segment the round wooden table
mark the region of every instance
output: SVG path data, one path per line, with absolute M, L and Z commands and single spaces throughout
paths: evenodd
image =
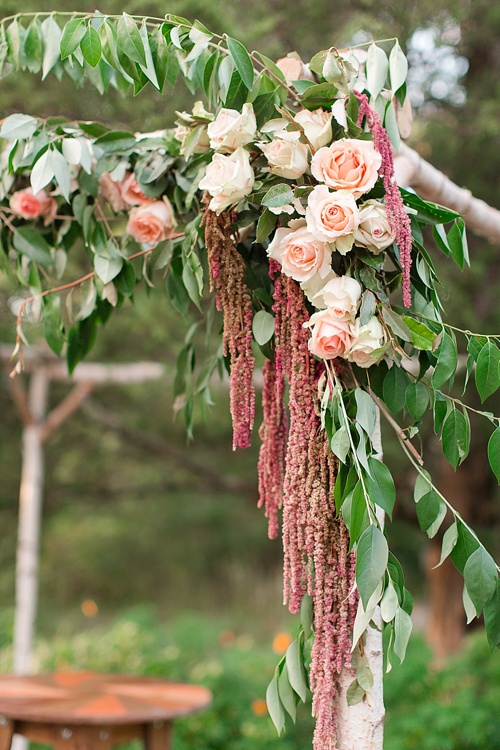
M 212 696 L 209 690 L 200 686 L 178 683 L 147 677 L 133 677 L 114 674 L 101 674 L 90 672 L 45 674 L 32 676 L 0 676 L 0 750 L 10 750 L 14 732 L 33 741 L 51 745 L 58 750 L 109 750 L 116 744 L 134 739 L 143 739 L 145 750 L 171 750 L 173 720 L 201 710 L 210 704 Z

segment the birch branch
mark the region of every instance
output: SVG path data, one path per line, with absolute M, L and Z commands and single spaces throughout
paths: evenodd
M 406 145 L 401 143 L 399 152 L 395 158 L 396 180 L 401 187 L 412 187 L 425 199 L 445 206 L 460 213 L 463 217 L 467 228 L 476 234 L 485 238 L 493 244 L 500 244 L 500 211 L 490 206 L 484 201 L 474 197 L 468 189 L 460 187 L 453 182 L 445 175 L 426 161 L 415 151 Z

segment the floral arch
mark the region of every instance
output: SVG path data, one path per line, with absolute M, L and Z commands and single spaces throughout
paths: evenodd
M 292 612 L 301 613 L 301 627 L 268 688 L 269 712 L 279 732 L 311 687 L 316 720 L 314 750 L 338 746 L 340 676 L 349 674 L 348 703 L 363 702 L 374 681 L 363 645 L 378 615 L 390 634 L 387 659 L 403 659 L 411 628 L 412 601 L 400 563 L 389 550 L 383 530 L 383 514 L 391 515 L 396 498 L 393 478 L 380 456 L 378 418 L 386 416 L 416 474 L 415 507 L 421 529 L 432 538 L 450 513 L 452 519 L 444 535 L 441 561 L 450 555 L 464 577 L 464 604 L 469 619 L 483 614 L 491 647 L 500 644 L 498 567 L 471 528 L 432 483 L 418 438 L 422 417 L 430 411 L 445 457 L 454 468 L 465 460 L 471 441 L 468 403 L 450 393 L 458 368 L 458 343 L 467 345 L 464 389 L 474 384 L 483 402 L 499 387 L 499 337 L 461 331 L 444 321 L 432 253 L 442 252 L 464 269 L 469 263 L 463 218 L 453 211 L 425 200 L 396 184 L 393 155 L 407 130 L 406 59 L 397 41 L 320 51 L 307 65 L 294 53 L 275 63 L 232 38 L 215 35 L 199 23 L 172 16 L 159 19 L 76 14 L 64 23 L 61 15 L 41 13 L 0 22 L 0 69 L 69 76 L 77 83 L 88 78 L 103 94 L 109 86 L 135 94 L 148 84 L 163 92 L 181 75 L 191 91 L 202 97 L 189 112 L 179 113 L 175 129 L 143 134 L 118 131 L 98 122 L 69 122 L 60 117 L 43 120 L 18 113 L 4 119 L 0 132 L 0 226 L 2 270 L 30 292 L 19 308 L 14 374 L 22 368 L 22 348 L 30 317 L 41 316 L 47 341 L 58 356 L 64 351 L 70 372 L 90 349 L 99 328 L 139 284 L 161 276 L 172 305 L 184 316 L 192 303 L 202 311 L 210 327 L 217 309 L 223 316 L 222 346 L 203 363 L 193 387 L 192 343 L 188 340 L 179 360 L 179 383 L 184 391 L 186 421 L 190 429 L 194 397 L 206 397 L 213 373 L 229 371 L 234 449 L 250 445 L 255 411 L 254 369 L 256 358 L 263 361 L 263 422 L 260 427 L 259 488 L 271 538 L 282 532 L 284 549 L 284 599 Z M 500 431 L 497 416 L 481 411 L 493 426 L 487 454 L 493 471 L 500 478 Z M 75 258 L 88 269 L 79 279 L 68 279 L 67 262 Z

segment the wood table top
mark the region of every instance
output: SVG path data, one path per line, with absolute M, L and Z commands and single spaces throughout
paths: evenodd
M 209 690 L 201 686 L 172 682 L 152 677 L 128 676 L 117 674 L 102 674 L 91 672 L 62 672 L 58 673 L 23 676 L 14 675 L 0 676 L 0 714 L 9 719 L 58 724 L 69 723 L 87 725 L 147 723 L 162 720 L 170 720 L 202 710 L 210 704 L 212 696 Z

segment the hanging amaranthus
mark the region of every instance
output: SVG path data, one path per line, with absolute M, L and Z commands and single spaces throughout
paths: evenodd
M 336 460 L 331 452 L 323 431 L 318 431 L 310 436 L 308 448 L 308 474 L 305 490 L 309 504 L 306 547 L 314 572 L 309 579 L 309 588 L 314 600 L 314 628 L 315 634 L 310 672 L 310 683 L 313 694 L 313 715 L 317 718 L 313 746 L 314 750 L 324 750 L 333 746 L 338 727 L 338 690 L 337 683 L 343 668 L 350 667 L 351 653 L 351 636 L 357 607 L 357 596 L 354 590 L 355 570 L 354 554 L 349 553 L 349 536 L 343 520 L 335 515 L 335 506 L 333 494 L 337 468 Z
M 215 287 L 217 308 L 223 312 L 223 353 L 230 356 L 230 406 L 233 428 L 233 449 L 249 447 L 251 440 L 251 434 L 255 412 L 255 392 L 253 384 L 254 357 L 252 350 L 252 304 L 245 281 L 246 264 L 237 249 L 237 238 L 233 229 L 230 212 L 224 212 L 218 215 L 206 208 L 205 217 L 205 239 L 208 261 L 211 274 L 211 288 Z
M 360 103 L 358 118 L 359 127 L 362 123 L 364 117 L 372 134 L 375 146 L 382 158 L 379 174 L 383 181 L 385 192 L 385 198 L 388 221 L 396 235 L 396 239 L 400 252 L 400 257 L 403 279 L 403 302 L 405 307 L 411 308 L 410 278 L 412 241 L 411 226 L 410 220 L 406 212 L 401 194 L 396 181 L 392 146 L 387 133 L 378 115 L 370 106 L 366 94 L 354 93 Z

